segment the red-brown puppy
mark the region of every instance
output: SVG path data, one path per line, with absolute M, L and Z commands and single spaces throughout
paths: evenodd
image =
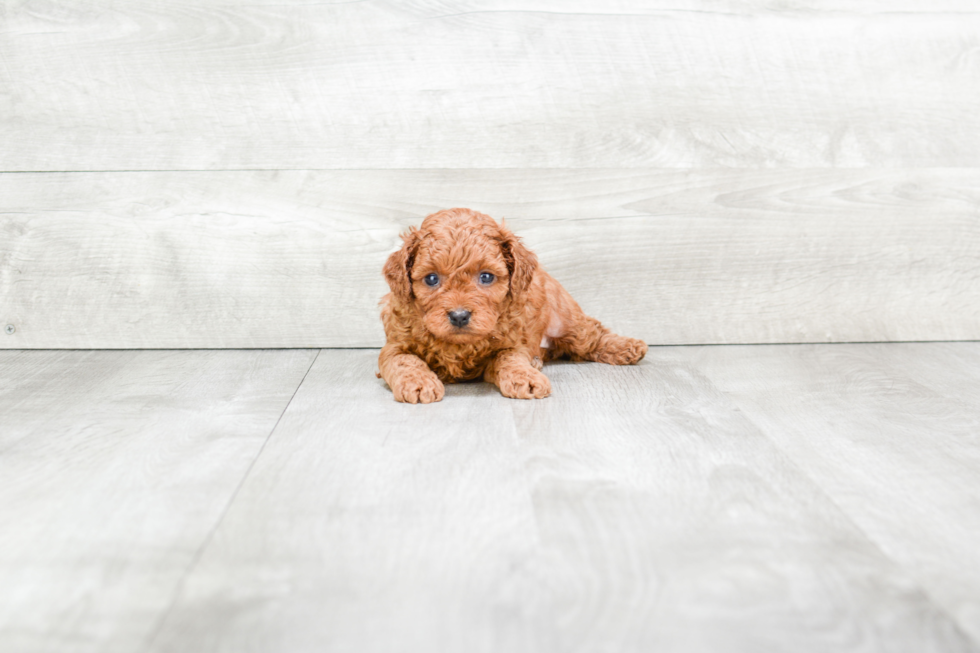
M 444 383 L 482 378 L 498 386 L 504 396 L 516 398 L 542 398 L 550 395 L 550 380 L 540 371 L 543 361 L 564 357 L 619 365 L 637 363 L 648 351 L 644 341 L 615 335 L 582 310 L 562 286 L 538 266 L 536 257 L 507 228 L 475 210 L 456 208 L 433 213 L 402 236 L 404 246 L 388 258 L 383 271 L 392 292 L 382 298 L 382 319 L 387 339 L 379 358 L 380 373 L 399 402 L 428 403 L 443 399 Z

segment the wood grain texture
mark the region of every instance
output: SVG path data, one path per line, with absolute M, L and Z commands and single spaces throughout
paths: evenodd
M 980 20 L 975 3 L 963 0 L 923 3 L 871 0 L 826 3 L 719 0 L 664 2 L 585 0 L 528 4 L 507 0 L 319 2 L 101 1 L 93 2 L 4 3 L 0 35 L 0 171 L 60 170 L 647 167 L 900 167 L 980 165 L 980 115 L 977 111 Z
M 554 599 L 558 651 L 680 651 L 975 650 L 975 645 L 929 602 L 908 575 L 885 556 L 832 500 L 693 365 L 669 355 L 672 349 L 654 349 L 636 369 L 570 364 L 544 368 L 553 380 L 554 395 L 544 403 L 513 403 L 518 429 L 527 445 L 528 463 L 545 571 L 539 572 Z M 978 586 L 970 580 L 959 587 L 975 592 Z
M 262 352 L 102 352 L 0 352 L 0 650 L 21 653 L 59 652 L 126 653 L 140 650 L 172 599 L 185 572 L 205 542 L 313 360 L 315 351 Z
M 917 586 L 908 572 L 887 558 L 819 488 L 692 366 L 657 355 L 635 368 L 562 364 L 545 367 L 554 382 L 555 396 L 535 403 L 507 400 L 487 383 L 449 386 L 444 402 L 424 407 L 395 404 L 383 383 L 371 377 L 377 351 L 322 351 L 152 642 L 149 651 L 491 651 L 827 651 L 970 651 L 978 648 Z
M 509 405 L 486 383 L 449 387 L 446 401 L 418 410 L 395 402 L 383 382 L 374 378 L 378 351 L 322 351 L 208 548 L 189 577 L 149 651 L 295 651 L 535 651 L 535 625 L 547 619 L 527 589 L 535 580 L 526 563 L 536 546 L 535 521 Z
M 831 497 L 887 556 L 906 569 L 976 642 L 980 642 L 980 473 L 980 344 L 974 343 L 910 344 L 676 349 L 667 358 L 694 363 L 734 400 L 735 404 Z
M 0 325 L 15 325 L 14 335 L 0 334 L 0 348 L 253 347 L 380 346 L 383 340 L 376 303 L 387 290 L 379 270 L 398 242 L 397 233 L 437 209 L 465 205 L 507 220 L 586 310 L 619 332 L 659 344 L 979 339 L 980 328 L 980 173 L 975 169 L 863 171 L 859 170 L 697 171 L 597 170 L 335 171 L 0 174 Z

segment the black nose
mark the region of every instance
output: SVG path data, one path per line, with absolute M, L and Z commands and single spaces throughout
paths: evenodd
M 463 309 L 459 309 L 452 311 L 448 314 L 449 320 L 453 326 L 461 328 L 467 325 L 471 316 L 471 312 Z

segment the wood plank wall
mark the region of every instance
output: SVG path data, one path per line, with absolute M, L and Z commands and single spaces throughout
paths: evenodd
M 469 206 L 507 220 L 586 309 L 614 328 L 654 344 L 980 339 L 980 8 L 974 0 L 537 0 L 367 0 L 352 3 L 110 0 L 11 2 L 0 6 L 0 348 L 380 346 L 383 338 L 375 305 L 386 289 L 379 271 L 399 232 L 440 207 Z

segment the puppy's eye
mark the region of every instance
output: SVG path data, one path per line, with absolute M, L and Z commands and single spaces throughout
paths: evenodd
M 489 285 L 495 280 L 495 276 L 491 273 L 487 272 L 482 272 L 479 276 L 479 282 L 484 285 Z
M 428 286 L 433 287 L 439 284 L 439 277 L 436 273 L 431 273 L 424 277 L 424 281 Z

